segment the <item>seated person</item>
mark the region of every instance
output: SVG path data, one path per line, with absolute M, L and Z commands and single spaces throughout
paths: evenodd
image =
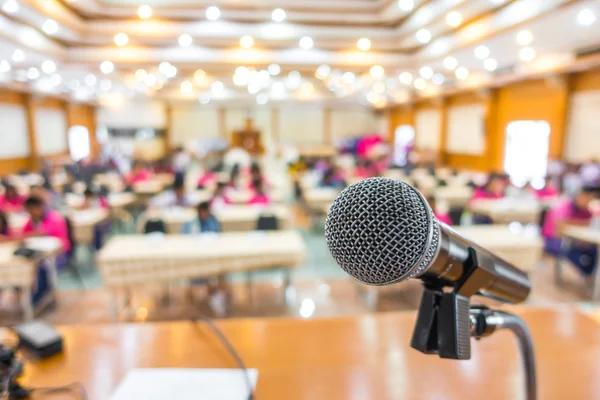
M 25 201 L 24 206 L 31 217 L 23 227 L 22 238 L 37 236 L 49 236 L 57 238 L 61 244 L 61 252 L 55 259 L 57 269 L 60 269 L 66 265 L 71 251 L 71 243 L 69 237 L 68 227 L 65 219 L 61 214 L 54 210 L 50 209 L 40 197 L 31 196 Z M 33 302 L 35 306 L 43 297 L 50 292 L 50 280 L 48 276 L 47 269 L 43 264 L 38 265 L 37 280 L 37 284 L 33 296 Z
M 558 204 L 551 209 L 546 215 L 542 233 L 545 243 L 545 252 L 556 256 L 560 255 L 562 242 L 560 236 L 560 230 L 563 225 L 589 225 L 593 215 L 589 209 L 590 202 L 598 197 L 598 188 L 594 187 L 584 187 L 577 195 Z M 569 249 L 566 249 L 565 255 L 584 275 L 588 276 L 592 274 L 596 265 L 597 253 L 597 249 L 595 245 L 580 243 L 573 243 Z
M 503 176 L 498 174 L 492 173 L 483 187 L 477 188 L 474 191 L 471 201 L 495 199 L 500 199 L 504 197 L 507 183 Z M 493 222 L 489 216 L 485 215 L 473 214 L 472 220 L 473 224 L 492 224 Z
M 61 195 L 57 193 L 51 188 L 49 189 L 44 186 L 34 185 L 36 186 L 31 186 L 29 195 L 39 197 L 52 209 L 57 209 L 61 208 L 62 204 L 61 205 L 62 200 Z
M 214 233 L 220 233 L 220 225 L 218 221 L 214 215 L 210 211 L 210 204 L 207 202 L 201 202 L 197 207 L 197 218 L 184 224 L 182 227 L 181 232 L 183 234 L 193 234 L 213 232 Z
M 199 177 L 196 187 L 199 189 L 203 189 L 208 187 L 212 185 L 218 181 L 218 176 L 215 170 L 208 170 L 203 171 L 205 172 Z
M 238 186 L 238 180 L 240 179 L 241 173 L 241 168 L 239 164 L 234 164 L 231 171 L 230 175 L 229 186 L 233 188 L 237 188 Z
M 92 189 L 88 188 L 84 192 L 84 202 L 82 206 L 83 209 L 91 209 L 98 208 L 107 209 L 109 208 L 109 204 L 107 200 L 104 196 L 96 194 Z
M 147 181 L 151 179 L 152 175 L 150 171 L 144 167 L 143 163 L 139 160 L 135 160 L 129 173 L 125 178 L 126 185 L 131 186 L 137 183 Z
M 445 204 L 441 204 L 442 202 L 438 205 L 434 196 L 427 196 L 427 200 L 430 206 L 434 213 L 434 215 L 438 221 L 443 223 L 447 225 L 452 225 L 452 221 L 448 213 L 447 207 Z
M 184 207 L 193 206 L 193 204 L 190 200 L 186 193 L 185 187 L 182 181 L 177 180 L 174 184 L 172 189 L 168 191 L 162 193 L 153 198 L 150 202 L 151 205 L 155 207 Z
M 532 189 L 534 194 L 536 198 L 540 200 L 551 199 L 559 196 L 560 192 L 557 186 L 550 180 L 546 178 L 545 182 L 544 187 L 540 189 Z
M 8 221 L 8 219 L 5 213 L 4 212 L 0 210 L 0 242 L 2 242 L 9 241 L 14 239 L 13 233 Z
M 264 177 L 262 173 L 261 169 L 258 163 L 254 161 L 251 165 L 250 170 L 250 188 L 253 189 L 255 188 L 254 183 L 258 181 L 264 183 Z
M 320 187 L 335 188 L 341 189 L 347 186 L 346 183 L 339 173 L 338 174 L 334 168 L 330 168 L 324 173 L 322 178 L 319 184 Z
M 357 160 L 357 165 L 355 171 L 356 178 L 357 177 L 361 179 L 364 179 L 376 176 L 376 174 L 373 166 L 371 161 L 369 160 L 364 160 L 360 159 L 362 160 Z
M 3 210 L 7 212 L 18 212 L 23 210 L 23 206 L 26 199 L 26 197 L 20 195 L 14 186 L 9 184 L 5 184 L 5 192 L 3 196 L 0 196 L 0 210 Z
M 102 209 L 109 210 L 109 204 L 107 200 L 104 196 L 97 194 L 89 188 L 87 188 L 84 193 L 84 202 L 81 208 L 86 210 L 97 209 Z M 110 220 L 107 220 L 100 222 L 94 226 L 94 249 L 99 250 L 104 244 L 106 235 L 110 232 L 111 228 Z
M 255 180 L 253 183 L 254 193 L 252 197 L 247 204 L 250 205 L 261 205 L 265 206 L 271 204 L 271 200 L 269 196 L 265 192 L 263 186 L 264 186 L 262 180 Z
M 227 185 L 223 182 L 219 182 L 216 187 L 212 197 L 209 203 L 212 210 L 220 209 L 228 205 L 232 205 L 232 202 L 226 194 Z

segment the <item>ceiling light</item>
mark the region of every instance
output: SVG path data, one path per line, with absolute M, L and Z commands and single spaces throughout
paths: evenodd
M 367 97 L 367 101 L 372 104 L 378 103 L 380 100 L 381 96 L 374 92 L 369 92 L 366 97 Z
M 260 84 L 256 83 L 257 82 L 253 82 L 249 84 L 248 85 L 247 89 L 249 94 L 256 94 L 260 91 L 261 87 Z
M 186 80 L 186 81 L 181 82 L 180 87 L 181 92 L 184 93 L 190 93 L 193 89 L 193 85 L 191 81 Z
M 109 74 L 113 72 L 114 70 L 114 64 L 110 61 L 103 61 L 100 65 L 100 70 L 105 74 Z
M 146 74 L 143 80 L 144 84 L 149 87 L 155 86 L 157 82 L 157 79 L 155 75 L 151 73 L 147 73 L 149 74 Z
M 413 77 L 411 73 L 406 71 L 399 74 L 398 78 L 401 83 L 407 85 L 411 84 L 413 80 Z
M 3 61 L 0 61 L 0 73 L 6 73 L 10 71 L 11 70 L 11 66 L 9 62 L 5 60 L 1 60 Z
M 381 94 L 385 93 L 386 89 L 386 85 L 382 82 L 380 82 L 378 81 L 373 84 L 372 88 L 375 93 Z
M 247 76 L 249 71 L 247 67 L 243 66 L 239 66 L 241 67 L 237 67 L 235 71 L 235 75 L 242 76 Z
M 458 63 L 457 59 L 451 56 L 447 56 L 443 61 L 443 64 L 445 68 L 449 70 L 453 70 L 457 67 Z
M 498 65 L 497 61 L 495 59 L 491 58 L 487 58 L 484 62 L 484 68 L 488 71 L 492 72 L 496 70 Z
M 204 70 L 200 69 L 199 69 L 194 72 L 194 80 L 197 85 L 200 85 L 205 82 L 204 81 L 206 77 L 206 74 Z
M 331 72 L 331 68 L 327 65 L 322 65 L 317 68 L 315 75 L 318 79 L 323 79 L 329 76 Z
M 57 22 L 51 19 L 47 19 L 42 26 L 42 30 L 47 34 L 52 35 L 58 32 L 58 26 Z
M 10 14 L 13 14 L 19 11 L 19 3 L 15 0 L 6 0 L 3 5 L 2 8 L 3 11 Z
M 354 83 L 356 78 L 354 73 L 350 72 L 345 72 L 342 77 L 344 83 L 348 84 L 352 84 Z
M 129 40 L 129 38 L 127 34 L 123 33 L 119 33 L 115 35 L 114 40 L 116 45 L 120 47 L 122 47 L 128 44 Z
M 431 40 L 432 36 L 430 31 L 424 28 L 419 30 L 416 33 L 416 37 L 419 42 L 423 44 L 427 43 Z
M 285 93 L 285 85 L 281 82 L 274 82 L 272 86 L 271 87 L 271 92 L 273 95 L 278 97 L 281 96 Z
M 191 46 L 193 41 L 192 37 L 188 34 L 183 34 L 179 36 L 178 41 L 178 42 L 180 46 L 185 48 Z
M 281 71 L 281 69 L 279 65 L 277 64 L 270 64 L 267 69 L 270 75 L 275 76 L 279 75 Z
M 38 69 L 34 67 L 32 67 L 28 69 L 27 74 L 28 79 L 33 80 L 39 78 L 40 74 Z
M 17 49 L 13 52 L 12 59 L 13 61 L 17 63 L 20 63 L 24 61 L 25 59 L 25 54 L 21 49 Z
M 451 11 L 453 12 L 448 13 L 446 17 L 446 21 L 449 26 L 454 27 L 458 27 L 462 22 L 462 16 L 459 12 L 455 11 Z
M 142 81 L 146 78 L 147 74 L 147 72 L 143 69 L 139 69 L 135 72 L 135 76 L 138 81 Z
M 108 79 L 103 79 L 100 83 L 100 87 L 103 91 L 108 92 L 112 87 L 112 82 Z
M 519 55 L 520 59 L 525 62 L 527 62 L 531 61 L 535 58 L 536 54 L 535 50 L 533 48 L 529 47 L 525 47 L 520 50 Z
M 286 13 L 283 9 L 279 8 L 276 9 L 272 11 L 272 20 L 276 22 L 281 22 L 286 19 Z
M 420 76 L 425 79 L 429 80 L 433 76 L 434 72 L 432 68 L 428 66 L 423 66 L 425 67 L 420 68 L 419 73 Z
M 314 44 L 314 42 L 312 38 L 308 36 L 307 36 L 300 38 L 299 45 L 300 47 L 307 50 L 313 48 Z
M 41 68 L 44 73 L 49 75 L 55 73 L 57 68 L 55 63 L 51 60 L 45 60 L 42 64 Z
M 455 74 L 456 78 L 460 80 L 464 80 L 468 78 L 469 74 L 469 70 L 467 68 L 463 67 L 460 67 L 456 69 Z
M 256 100 L 257 104 L 261 105 L 265 105 L 268 101 L 268 95 L 265 93 L 261 93 L 256 96 Z
M 440 73 L 435 73 L 432 77 L 431 79 L 432 83 L 439 86 L 443 84 L 445 80 L 444 76 Z
M 211 84 L 211 90 L 214 96 L 215 95 L 221 95 L 224 91 L 224 84 L 220 81 L 216 81 Z
M 141 5 L 138 9 L 138 15 L 140 19 L 144 19 L 144 20 L 148 19 L 152 17 L 152 8 L 148 5 Z
M 591 9 L 587 8 L 580 10 L 577 16 L 577 21 L 580 25 L 584 26 L 588 26 L 594 23 L 596 19 L 595 15 Z
M 240 40 L 240 46 L 244 48 L 251 48 L 254 44 L 254 39 L 250 36 L 248 35 L 244 35 Z
M 170 79 L 170 78 L 174 78 L 177 74 L 178 73 L 178 69 L 174 66 L 169 64 L 169 66 L 166 72 L 166 74 L 165 76 Z
M 211 98 L 209 93 L 204 93 L 199 97 L 199 101 L 200 103 L 205 105 L 209 103 L 211 99 Z
M 219 8 L 215 6 L 210 6 L 212 7 L 208 7 L 205 14 L 207 19 L 212 21 L 220 19 L 221 13 Z
M 85 83 L 89 86 L 93 86 L 96 84 L 97 80 L 96 76 L 93 74 L 88 74 L 84 79 Z
M 419 77 L 414 80 L 414 87 L 418 90 L 424 90 L 427 86 L 427 81 L 424 79 L 420 77 Z
M 483 45 L 479 45 L 481 46 L 476 47 L 474 51 L 474 54 L 477 59 L 482 60 L 486 59 L 490 54 L 490 51 L 488 47 Z
M 384 75 L 385 72 L 383 67 L 379 65 L 375 65 L 371 67 L 370 72 L 371 76 L 376 79 L 381 79 Z
M 301 74 L 297 71 L 291 71 L 288 75 L 286 81 L 286 86 L 290 89 L 297 89 L 300 85 L 302 82 L 302 78 Z
M 522 30 L 520 31 L 519 31 L 516 37 L 516 40 L 519 45 L 526 46 L 530 44 L 533 40 L 533 36 L 530 30 Z
M 410 10 L 411 12 L 414 7 L 414 0 L 398 0 L 398 7 L 403 11 L 409 12 Z
M 357 46 L 359 50 L 364 51 L 368 51 L 371 47 L 371 41 L 367 38 L 362 38 L 357 41 Z
M 252 74 L 251 78 L 254 83 L 256 80 L 256 75 L 258 75 L 258 81 L 260 84 L 265 86 L 269 84 L 271 77 L 268 71 L 266 70 L 261 70 L 256 74 Z

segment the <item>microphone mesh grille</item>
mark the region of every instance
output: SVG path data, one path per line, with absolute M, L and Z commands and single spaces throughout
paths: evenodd
M 422 196 L 411 186 L 399 180 L 380 178 L 372 178 L 361 181 L 346 188 L 334 201 L 328 213 L 325 226 L 325 234 L 328 247 L 336 262 L 349 274 L 358 280 L 368 284 L 383 285 L 407 279 L 417 275 L 428 266 L 437 251 L 439 228 L 428 205 Z

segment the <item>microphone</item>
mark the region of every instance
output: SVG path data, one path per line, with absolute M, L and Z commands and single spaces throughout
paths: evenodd
M 400 282 L 413 278 L 420 278 L 428 288 L 453 287 L 457 294 L 468 297 L 476 294 L 509 303 L 520 303 L 528 297 L 531 287 L 527 274 L 501 258 L 460 235 L 445 224 L 438 222 L 424 197 L 413 187 L 403 181 L 385 178 L 370 178 L 358 182 L 344 189 L 334 201 L 327 215 L 325 226 L 325 236 L 328 247 L 335 260 L 346 272 L 359 281 L 371 285 L 386 285 Z

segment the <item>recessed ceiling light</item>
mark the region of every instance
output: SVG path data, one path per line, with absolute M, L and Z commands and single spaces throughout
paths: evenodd
M 215 6 L 210 6 L 212 7 L 208 7 L 205 14 L 207 19 L 210 20 L 217 20 L 220 18 L 221 14 L 220 10 L 219 8 Z
M 127 34 L 123 33 L 119 33 L 115 35 L 114 40 L 116 45 L 120 47 L 122 47 L 128 44 L 129 40 L 129 38 Z
M 254 39 L 250 36 L 248 35 L 244 35 L 240 40 L 240 46 L 244 48 L 251 48 L 254 44 Z
M 288 75 L 286 81 L 286 86 L 290 89 L 297 89 L 300 85 L 302 82 L 302 78 L 301 74 L 297 71 L 291 71 Z
M 414 80 L 414 87 L 418 90 L 424 90 L 427 86 L 427 81 L 424 79 L 420 77 L 419 77 Z
M 407 85 L 411 84 L 413 80 L 413 77 L 411 73 L 406 71 L 399 74 L 398 78 L 401 83 Z
M 143 81 L 146 86 L 151 87 L 156 85 L 157 81 L 157 79 L 155 75 L 151 73 L 147 73 L 144 78 Z
M 380 79 L 383 78 L 385 71 L 383 67 L 379 65 L 375 65 L 371 67 L 370 72 L 371 76 L 376 79 Z
M 13 14 L 19 11 L 19 3 L 15 0 L 7 0 L 3 3 L 2 8 L 2 10 L 6 12 L 6 13 Z
M 531 61 L 535 58 L 536 54 L 535 50 L 533 48 L 529 47 L 523 47 L 519 52 L 519 56 L 522 61 L 527 62 Z
M 345 72 L 342 76 L 344 83 L 349 84 L 350 84 L 354 83 L 356 78 L 354 73 L 347 71 L 349 72 Z
M 419 30 L 416 33 L 416 37 L 419 42 L 423 44 L 427 43 L 431 40 L 432 36 L 430 31 L 424 28 Z
M 279 75 L 281 71 L 281 67 L 277 64 L 270 64 L 267 69 L 270 75 L 275 76 Z
M 477 59 L 482 60 L 486 59 L 490 54 L 490 51 L 488 47 L 483 45 L 479 45 L 481 46 L 476 47 L 474 51 L 474 54 Z
M 457 67 L 458 63 L 457 59 L 451 56 L 447 56 L 443 61 L 444 67 L 449 70 L 453 70 Z
M 462 16 L 459 12 L 455 11 L 451 11 L 453 12 L 448 13 L 446 17 L 446 21 L 449 26 L 454 27 L 458 27 L 462 22 Z
M 199 69 L 194 72 L 194 80 L 197 85 L 204 83 L 206 76 L 205 70 Z
M 251 94 L 256 94 L 260 91 L 261 87 L 259 83 L 255 82 L 250 82 L 247 87 L 248 93 Z
M 306 37 L 302 37 L 299 42 L 299 46 L 303 49 L 308 49 L 306 50 L 313 48 L 314 44 L 314 42 L 312 38 L 308 36 L 304 36 Z
M 100 70 L 105 74 L 109 74 L 113 72 L 114 70 L 114 64 L 110 61 L 103 61 L 100 66 Z
M 178 41 L 179 45 L 182 47 L 187 47 L 191 46 L 193 42 L 193 38 L 188 34 L 183 34 L 179 36 Z
M 58 32 L 58 26 L 57 22 L 52 19 L 47 19 L 42 26 L 42 30 L 47 34 L 52 35 Z
M 496 70 L 498 65 L 497 61 L 495 59 L 491 58 L 486 58 L 488 59 L 484 60 L 484 68 L 488 71 L 492 72 Z
M 146 78 L 147 74 L 146 70 L 142 69 L 138 69 L 135 73 L 135 77 L 138 81 L 142 81 Z
M 285 20 L 286 18 L 286 13 L 283 9 L 279 8 L 276 9 L 272 11 L 272 20 L 276 22 L 281 22 Z
M 331 72 L 331 68 L 327 65 L 320 65 L 317 69 L 315 75 L 318 79 L 323 79 L 327 78 L 330 74 Z
M 420 68 L 419 73 L 420 76 L 425 79 L 429 80 L 433 76 L 434 72 L 432 68 L 428 66 L 423 66 L 425 67 Z
M 211 84 L 211 90 L 214 96 L 215 95 L 221 95 L 224 91 L 224 84 L 220 81 L 216 81 Z
M 467 68 L 463 67 L 460 67 L 456 69 L 455 74 L 456 78 L 460 80 L 464 80 L 468 78 L 469 74 L 469 70 Z
M 32 67 L 28 69 L 27 74 L 28 79 L 33 80 L 39 78 L 40 74 L 38 69 L 34 67 Z
M 580 10 L 577 16 L 577 21 L 580 25 L 584 26 L 588 26 L 593 24 L 595 22 L 596 18 L 594 13 L 591 9 L 587 8 Z
M 3 61 L 0 61 L 0 73 L 6 73 L 10 71 L 11 70 L 11 66 L 9 62 L 5 60 L 1 60 Z
M 530 30 L 522 30 L 520 31 L 519 31 L 516 37 L 516 40 L 519 45 L 526 46 L 530 44 L 533 40 L 533 36 Z
M 41 68 L 44 73 L 49 75 L 55 73 L 57 68 L 55 63 L 51 60 L 45 60 L 42 64 Z
M 144 20 L 148 19 L 152 17 L 152 8 L 148 5 L 141 5 L 138 9 L 138 15 L 140 19 L 144 19 Z
M 440 73 L 435 73 L 432 77 L 431 79 L 432 83 L 439 86 L 443 84 L 445 80 L 444 76 Z
M 267 94 L 265 93 L 260 93 L 256 96 L 256 100 L 257 104 L 261 105 L 265 105 L 267 103 L 269 98 Z
M 180 87 L 181 92 L 184 93 L 190 93 L 193 89 L 193 85 L 191 81 L 186 80 L 186 81 L 181 82 Z
M 360 38 L 357 42 L 357 47 L 362 51 L 368 51 L 371 47 L 371 41 L 367 38 Z
M 398 7 L 403 11 L 409 12 L 410 10 L 411 12 L 414 7 L 414 0 L 398 0 Z
M 89 86 L 93 86 L 96 84 L 97 80 L 96 76 L 93 74 L 88 74 L 84 79 L 85 83 Z
M 25 54 L 22 49 L 17 49 L 13 52 L 12 59 L 15 63 L 20 63 L 24 61 L 25 59 Z

